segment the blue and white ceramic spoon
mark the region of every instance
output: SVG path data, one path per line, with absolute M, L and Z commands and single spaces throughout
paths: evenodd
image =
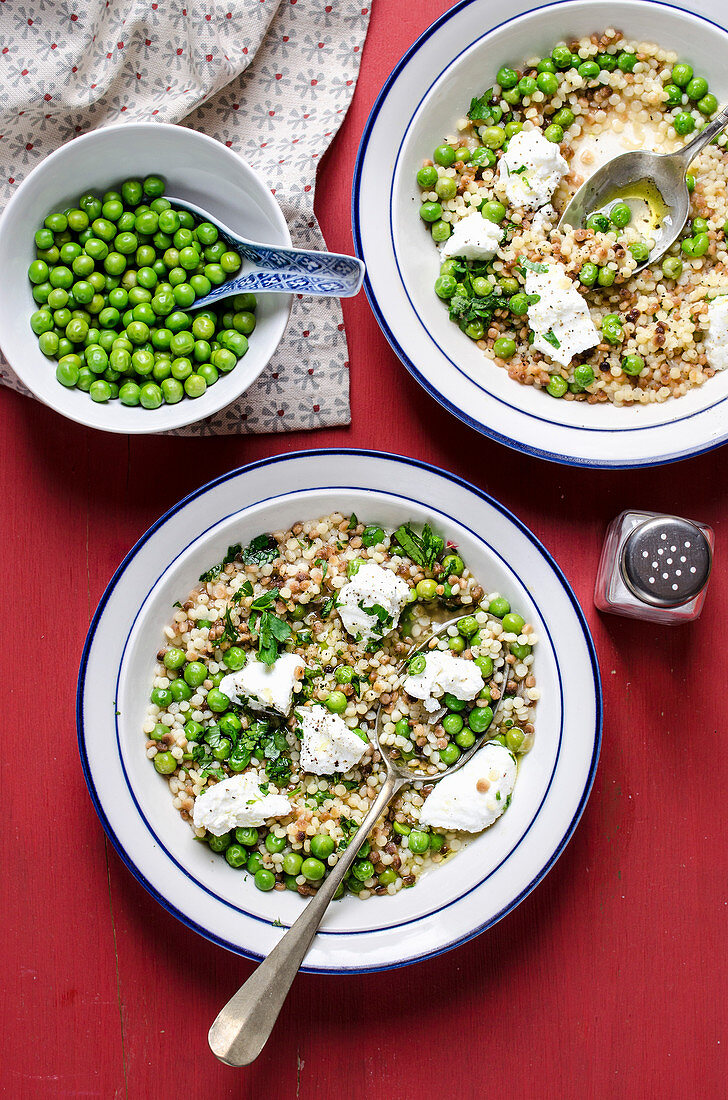
M 344 298 L 356 295 L 361 288 L 365 271 L 365 263 L 353 257 L 322 251 L 311 251 L 267 245 L 247 240 L 231 230 L 208 212 L 189 202 L 167 195 L 171 205 L 185 209 L 201 220 L 214 224 L 223 240 L 242 255 L 247 264 L 241 273 L 212 289 L 209 294 L 195 302 L 195 309 L 202 308 L 229 296 L 241 293 L 296 293 L 306 295 Z

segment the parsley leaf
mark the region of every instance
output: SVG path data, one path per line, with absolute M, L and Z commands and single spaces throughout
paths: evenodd
M 326 577 L 328 570 L 328 561 L 324 559 L 315 559 L 313 564 L 321 568 L 322 572 L 322 582 Z
M 352 530 L 356 528 L 358 524 L 358 519 L 356 515 L 352 512 L 349 522 L 347 530 Z
M 204 573 L 200 575 L 199 580 L 204 583 L 212 581 L 218 578 L 226 565 L 234 561 L 237 556 L 241 551 L 241 544 L 237 543 L 228 547 L 227 553 L 221 562 L 213 566 Z
M 421 535 L 417 534 L 409 524 L 403 524 L 396 530 L 393 537 L 408 557 L 416 564 L 431 570 L 444 548 L 444 540 L 433 532 L 429 525 L 425 524 Z
M 244 597 L 249 597 L 253 595 L 253 586 L 250 580 L 245 580 L 243 584 L 234 594 L 231 599 L 231 603 L 235 605 L 240 603 Z
M 252 564 L 257 565 L 270 564 L 280 556 L 278 545 L 275 540 L 268 533 L 255 537 L 242 552 L 242 559 L 245 564 Z
M 543 334 L 543 339 L 552 346 L 556 349 L 559 349 L 561 346 L 560 342 L 552 330 L 549 330 L 547 333 Z
M 268 666 L 272 665 L 278 657 L 279 646 L 290 638 L 292 633 L 290 625 L 268 610 L 261 612 L 257 623 L 258 639 L 258 651 L 259 659 Z
M 226 639 L 233 645 L 237 642 L 239 637 L 237 628 L 232 620 L 230 607 L 225 609 L 224 620 L 225 625 L 223 633 L 218 640 L 217 644 L 219 645 Z
M 320 612 L 321 618 L 327 618 L 335 606 L 336 600 L 335 596 L 329 596 L 321 605 Z
M 549 273 L 549 265 L 542 263 L 532 261 L 526 257 L 519 257 L 517 266 L 519 271 L 523 274 L 527 271 L 543 274 Z
M 471 121 L 480 122 L 491 122 L 494 118 L 494 113 L 491 105 L 491 101 L 493 96 L 493 89 L 489 88 L 479 97 L 473 97 L 468 112 L 468 117 Z

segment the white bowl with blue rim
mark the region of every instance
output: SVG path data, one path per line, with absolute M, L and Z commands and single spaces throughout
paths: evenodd
M 529 0 L 513 0 L 506 19 L 499 0 L 466 0 L 450 9 L 418 39 L 393 70 L 376 101 L 362 136 L 354 178 L 352 211 L 355 247 L 367 266 L 366 292 L 384 333 L 403 363 L 436 400 L 473 428 L 521 452 L 567 464 L 612 468 L 649 466 L 678 460 L 716 448 L 728 439 L 728 372 L 723 372 L 676 400 L 631 408 L 554 400 L 544 391 L 520 385 L 484 356 L 470 339 L 453 324 L 434 294 L 433 285 L 439 269 L 438 251 L 418 221 L 419 192 L 414 174 L 475 96 L 491 85 L 501 64 L 521 64 L 526 57 L 550 52 L 556 42 L 614 26 L 629 37 L 652 42 L 677 52 L 707 78 L 720 103 L 728 99 L 728 33 L 717 23 L 726 16 L 718 0 L 695 0 L 689 12 L 679 6 L 643 0 L 593 0 L 548 4 L 531 11 Z
M 163 175 L 167 192 L 204 208 L 233 230 L 255 241 L 290 247 L 290 235 L 283 213 L 265 181 L 231 149 L 214 139 L 187 127 L 152 122 L 119 124 L 92 131 L 61 146 L 36 166 L 18 187 L 0 219 L 0 265 L 4 274 L 0 307 L 0 346 L 20 381 L 45 404 L 73 420 L 92 427 L 127 434 L 154 433 L 175 429 L 199 421 L 232 403 L 255 381 L 272 357 L 284 333 L 291 307 L 291 294 L 260 295 L 256 311 L 257 322 L 246 355 L 200 397 L 153 409 L 123 406 L 118 400 L 96 404 L 83 390 L 65 388 L 55 378 L 55 361 L 44 356 L 30 327 L 30 315 L 37 309 L 26 270 L 35 256 L 34 233 L 48 213 L 65 207 L 87 191 L 104 192 L 132 176 Z
M 157 651 L 177 600 L 184 599 L 204 569 L 221 558 L 230 544 L 336 510 L 354 511 L 361 520 L 395 526 L 404 521 L 428 522 L 457 545 L 485 588 L 503 592 L 540 634 L 534 669 L 541 689 L 534 748 L 523 760 L 510 808 L 497 823 L 444 864 L 426 873 L 411 890 L 364 902 L 348 896 L 332 905 L 306 959 L 305 970 L 337 972 L 376 970 L 407 964 L 443 952 L 488 928 L 516 906 L 545 875 L 567 843 L 584 808 L 595 774 L 601 736 L 601 690 L 594 648 L 582 612 L 564 576 L 536 538 L 501 505 L 461 479 L 411 459 L 368 451 L 325 450 L 278 456 L 229 473 L 185 498 L 152 526 L 124 560 L 106 590 L 92 622 L 82 658 L 77 697 L 80 752 L 87 783 L 103 825 L 127 867 L 167 910 L 208 939 L 237 953 L 258 959 L 268 953 L 306 902 L 291 891 L 260 893 L 250 878 L 197 842 L 173 806 L 167 785 L 147 760 L 142 730 Z

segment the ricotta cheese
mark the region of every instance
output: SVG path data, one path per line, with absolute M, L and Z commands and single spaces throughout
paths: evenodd
M 539 297 L 528 308 L 528 319 L 535 336 L 533 347 L 561 365 L 568 366 L 575 355 L 599 344 L 600 338 L 589 312 L 588 304 L 578 291 L 561 264 L 549 264 L 546 273 L 528 271 L 525 286 L 526 294 Z
M 258 776 L 253 772 L 232 776 L 208 788 L 195 799 L 193 810 L 193 822 L 196 827 L 202 827 L 215 836 L 220 836 L 236 827 L 259 827 L 270 819 L 287 816 L 292 810 L 291 804 L 285 796 L 262 793 Z
M 713 299 L 709 304 L 708 311 L 708 327 L 703 346 L 709 365 L 716 370 L 725 370 L 728 366 L 728 294 Z
M 561 179 L 569 170 L 568 164 L 560 152 L 558 144 L 548 141 L 538 129 L 522 130 L 512 137 L 498 163 L 498 180 L 504 190 L 508 201 L 511 205 L 528 209 L 537 209 L 549 202 Z
M 393 571 L 373 562 L 366 562 L 360 566 L 357 572 L 340 590 L 338 598 L 338 612 L 345 630 L 358 641 L 380 640 L 397 626 L 400 614 L 408 598 L 409 586 L 405 580 L 397 576 Z
M 433 712 L 441 709 L 441 696 L 447 692 L 462 700 L 473 700 L 484 687 L 484 681 L 480 671 L 473 661 L 456 656 L 450 651 L 436 649 L 425 654 L 425 668 L 421 673 L 408 675 L 403 682 L 403 688 L 412 697 L 423 701 L 424 707 L 427 711 Z
M 340 716 L 329 712 L 324 706 L 315 705 L 301 711 L 301 723 L 302 739 L 300 755 L 300 766 L 302 771 L 317 775 L 329 775 L 335 772 L 346 773 L 359 763 L 367 748 L 368 742 L 348 727 Z
M 461 830 L 474 833 L 481 831 L 493 823 L 506 810 L 515 782 L 517 769 L 514 757 L 509 750 L 497 743 L 491 742 L 484 746 L 458 771 L 440 781 L 426 799 L 419 814 L 421 823 L 429 826 Z
M 293 697 L 294 686 L 300 678 L 300 674 L 305 667 L 305 663 L 301 657 L 294 654 L 287 653 L 278 657 L 270 667 L 250 655 L 244 667 L 240 670 L 225 676 L 220 683 L 220 690 L 234 702 L 241 704 L 246 701 L 253 710 L 273 710 L 286 717 L 290 713 Z
M 473 212 L 454 224 L 451 236 L 441 246 L 440 251 L 442 260 L 452 257 L 458 257 L 468 260 L 489 260 L 494 256 L 505 232 L 501 226 L 485 218 L 478 212 Z

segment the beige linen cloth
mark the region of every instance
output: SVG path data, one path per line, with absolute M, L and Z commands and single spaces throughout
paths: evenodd
M 180 122 L 207 133 L 240 154 L 266 178 L 287 218 L 294 247 L 325 248 L 313 211 L 316 167 L 345 115 L 354 90 L 370 9 L 359 0 L 212 0 L 206 2 L 159 0 L 7 0 L 0 4 L 0 204 L 4 206 L 27 173 L 52 150 L 81 133 L 114 122 L 150 120 Z M 286 334 L 267 369 L 239 401 L 182 433 L 198 435 L 288 431 L 346 424 L 350 421 L 347 347 L 339 301 L 295 298 Z M 0 357 L 0 382 L 27 394 L 4 358 Z

